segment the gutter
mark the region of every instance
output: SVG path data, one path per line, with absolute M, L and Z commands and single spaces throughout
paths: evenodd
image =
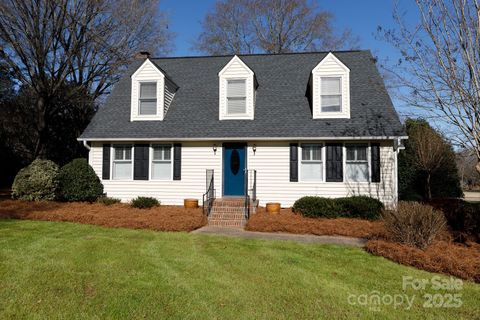
M 397 142 L 401 142 L 401 140 L 408 139 L 408 136 L 358 136 L 354 137 L 350 136 L 351 137 L 214 137 L 208 138 L 204 137 L 200 138 L 188 138 L 168 137 L 146 138 L 139 137 L 131 138 L 133 137 L 125 138 L 78 138 L 77 141 L 83 141 L 85 146 L 85 141 L 220 141 L 218 140 L 227 141 L 262 141 L 266 140 L 275 141 L 308 140 L 313 141 L 320 140 L 324 141 L 326 140 L 330 141 L 337 140 L 396 140 Z
M 89 152 L 91 149 L 92 148 L 88 145 L 88 141 L 87 140 L 83 140 L 77 139 L 79 141 L 83 141 L 83 145 Z

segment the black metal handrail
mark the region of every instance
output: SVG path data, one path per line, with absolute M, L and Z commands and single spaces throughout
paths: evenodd
M 206 191 L 203 195 L 203 208 L 204 214 L 209 215 L 210 215 L 211 209 L 213 205 L 213 203 L 215 199 L 214 176 L 214 170 L 212 169 L 207 169 L 206 172 Z
M 245 169 L 244 187 L 245 197 L 244 209 L 246 219 L 249 219 L 250 213 L 251 201 L 254 202 L 256 201 L 256 170 L 252 169 Z M 251 180 L 251 189 L 249 183 Z

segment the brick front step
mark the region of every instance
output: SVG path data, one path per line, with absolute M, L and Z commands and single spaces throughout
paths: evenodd
M 245 215 L 245 202 L 243 198 L 224 198 L 222 199 L 215 199 L 208 220 L 210 226 L 233 227 L 240 228 L 244 226 L 246 222 Z

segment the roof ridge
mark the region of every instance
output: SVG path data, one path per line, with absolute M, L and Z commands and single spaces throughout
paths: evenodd
M 360 49 L 356 50 L 344 50 L 322 51 L 295 52 L 273 53 L 261 53 L 239 54 L 233 54 L 213 55 L 209 55 L 187 56 L 176 56 L 154 57 L 150 57 L 150 59 L 157 59 L 155 60 L 164 59 L 179 59 L 202 58 L 209 58 L 228 57 L 232 57 L 236 55 L 240 57 L 253 56 L 272 56 L 293 55 L 316 54 L 323 54 L 332 52 L 333 53 L 345 53 L 366 52 L 370 52 L 370 49 Z

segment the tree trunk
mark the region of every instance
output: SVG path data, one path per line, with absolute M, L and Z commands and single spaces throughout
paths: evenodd
M 476 165 L 476 167 L 475 167 L 477 172 L 480 174 L 480 158 Z
M 426 194 L 427 200 L 431 200 L 432 196 L 431 195 L 431 186 L 430 184 L 431 176 L 430 172 L 427 173 L 426 182 Z
M 36 118 L 37 140 L 34 153 L 34 159 L 39 158 L 43 159 L 46 158 L 46 144 L 45 146 L 46 140 L 46 117 L 45 119 L 46 111 L 46 102 L 44 97 L 39 97 L 36 102 L 36 108 L 37 113 Z

